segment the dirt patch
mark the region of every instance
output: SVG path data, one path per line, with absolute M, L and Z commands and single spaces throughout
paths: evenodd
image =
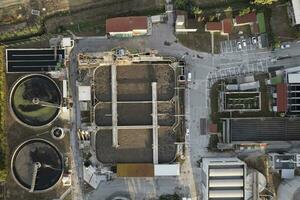
M 158 92 L 157 96 L 159 101 L 165 101 L 169 100 L 174 97 L 175 75 L 174 70 L 168 65 L 133 65 L 129 66 L 118 66 L 117 71 L 118 93 L 118 101 L 152 101 L 152 91 L 151 82 L 157 82 L 157 92 Z
M 120 147 L 116 148 L 112 147 L 112 134 L 111 130 L 104 130 L 97 133 L 96 138 L 96 143 L 97 159 L 104 163 L 147 163 L 152 162 L 152 130 L 119 130 L 119 137 L 118 139 Z
M 176 142 L 176 138 L 175 134 L 172 129 L 173 128 L 167 127 L 161 127 L 160 129 L 159 127 L 158 146 L 158 157 L 159 163 L 169 163 L 173 161 L 175 157 L 176 153 L 176 146 L 174 143 Z
M 152 123 L 152 103 L 130 103 L 120 104 L 120 103 L 116 106 L 118 106 L 118 124 L 119 126 L 134 125 L 151 125 Z
M 112 134 L 111 130 L 103 130 L 98 132 L 96 136 L 96 144 L 97 158 L 100 162 L 107 163 L 148 163 L 152 162 L 152 130 L 141 129 L 139 130 L 119 130 L 119 147 L 117 148 L 112 147 Z M 176 152 L 176 147 L 175 143 L 176 139 L 175 135 L 171 128 L 163 127 L 165 128 L 159 128 L 159 136 L 158 141 L 159 145 L 158 149 L 159 153 L 159 163 L 166 163 L 170 162 L 174 159 Z
M 104 66 L 99 68 L 98 68 L 95 73 L 95 84 L 96 98 L 101 101 L 111 101 L 112 96 L 111 91 L 111 67 L 109 66 Z
M 158 139 L 159 163 L 165 163 L 173 162 L 176 152 L 176 134 L 171 127 L 175 122 L 175 103 L 173 98 L 175 94 L 175 71 L 167 64 L 135 64 L 127 66 L 117 66 L 117 94 L 118 126 L 152 125 L 152 82 L 157 82 L 158 110 L 158 121 L 159 127 Z M 152 135 L 152 129 L 126 130 L 118 130 L 118 142 L 120 146 L 117 148 L 112 147 L 112 130 L 102 130 L 97 133 L 96 138 L 96 148 L 97 158 L 100 162 L 107 163 L 149 163 L 153 162 Z M 98 103 L 95 110 L 96 122 L 97 126 L 111 126 L 112 123 L 111 118 L 111 80 L 110 67 L 102 67 L 97 69 L 95 76 L 96 94 L 98 100 L 107 101 L 106 103 Z
M 111 103 L 98 103 L 95 108 L 95 121 L 96 125 L 101 126 L 111 126 L 112 124 L 112 107 Z
M 209 54 L 212 50 L 211 45 L 211 35 L 209 32 L 205 32 L 205 24 L 198 22 L 194 19 L 188 19 L 188 27 L 186 28 L 197 28 L 197 32 L 193 32 L 185 34 L 177 34 L 176 36 L 181 44 L 189 48 L 200 51 L 209 52 Z M 228 38 L 217 33 L 214 33 L 214 53 L 218 53 L 220 48 L 219 45 L 220 41 L 226 40 Z
M 172 126 L 175 122 L 175 104 L 172 102 L 166 102 L 162 103 L 158 103 L 158 124 L 161 126 Z
M 296 38 L 297 38 L 297 31 L 291 26 L 290 21 L 287 14 L 287 7 L 285 6 L 272 6 L 272 14 L 270 22 L 272 30 L 272 34 L 273 32 L 275 39 L 276 37 L 281 41 L 283 41 L 292 40 Z
M 69 29 L 81 35 L 94 34 L 99 34 L 103 35 L 105 32 L 105 22 L 106 18 L 111 17 L 126 15 L 148 15 L 147 12 L 151 12 L 158 11 L 162 10 L 163 5 L 161 0 L 103 0 L 99 1 L 87 0 L 78 0 L 77 3 L 72 3 L 70 2 L 69 6 L 70 14 L 66 14 L 62 16 L 58 16 L 50 19 L 46 21 L 45 26 L 48 32 L 54 32 L 58 31 L 58 28 Z

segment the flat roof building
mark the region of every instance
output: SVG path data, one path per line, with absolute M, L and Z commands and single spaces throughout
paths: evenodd
M 225 199 L 238 200 L 245 200 L 245 195 L 246 171 L 246 164 L 237 158 L 233 157 L 226 158 L 222 157 L 223 158 L 202 158 L 202 182 L 203 200 L 221 200 Z
M 106 20 L 106 33 L 110 35 L 110 36 L 121 37 L 130 37 L 135 36 L 146 35 L 148 31 L 148 17 L 144 16 L 132 16 L 128 17 L 121 17 L 111 18 Z
M 239 143 L 244 142 L 267 141 L 300 141 L 300 120 L 296 118 L 294 119 L 285 118 L 277 117 L 263 118 L 247 118 L 227 119 L 223 119 L 223 128 L 222 132 L 223 138 L 224 143 Z
M 300 166 L 300 154 L 287 153 L 287 154 L 270 153 L 269 156 L 269 162 L 272 169 L 278 171 L 281 176 L 284 179 L 290 179 L 294 178 L 294 173 L 296 168 Z
M 79 101 L 90 101 L 91 99 L 91 86 L 78 86 L 78 97 Z
M 288 15 L 290 19 L 293 26 L 298 25 L 300 24 L 300 1 L 298 0 L 291 0 L 288 4 Z

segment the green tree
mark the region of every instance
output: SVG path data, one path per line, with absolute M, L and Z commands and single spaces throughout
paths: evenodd
M 172 194 L 161 195 L 159 198 L 159 200 L 180 200 L 180 199 L 179 195 L 175 193 L 176 194 L 170 195 Z
M 175 0 L 175 6 L 178 10 L 179 9 L 185 10 L 186 9 L 188 4 L 188 0 Z
M 7 176 L 6 159 L 7 158 L 6 155 L 7 146 L 6 137 L 4 129 L 4 115 L 6 102 L 5 101 L 4 90 L 5 92 L 4 85 L 4 75 L 3 71 L 4 63 L 4 47 L 2 46 L 0 46 L 0 92 L 1 90 L 0 95 L 0 182 L 5 181 Z
M 254 4 L 261 5 L 270 5 L 278 1 L 279 0 L 252 0 L 253 5 Z
M 246 7 L 248 8 L 245 8 L 239 11 L 239 16 L 242 16 L 247 14 L 251 12 L 251 8 L 250 7 Z
M 219 139 L 218 135 L 214 134 L 210 136 L 208 148 L 209 151 L 216 151 L 218 150 L 217 145 L 219 143 Z
M 199 19 L 197 20 L 200 21 L 200 18 L 203 12 L 203 10 L 198 7 L 194 7 L 193 6 L 192 11 L 195 17 L 195 19 Z

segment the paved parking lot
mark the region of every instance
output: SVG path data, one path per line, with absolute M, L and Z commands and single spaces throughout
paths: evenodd
M 239 52 L 248 51 L 253 51 L 259 48 L 259 45 L 257 37 L 255 37 L 256 39 L 256 43 L 252 41 L 252 37 L 247 38 L 234 40 L 229 40 L 221 41 L 220 44 L 220 50 L 221 54 L 227 54 Z
M 220 69 L 212 72 L 207 76 L 209 86 L 213 85 L 217 80 L 224 79 L 230 77 L 239 76 L 243 75 L 243 76 L 257 72 L 267 72 L 269 64 L 269 60 L 267 59 L 263 60 L 258 61 L 260 62 L 245 63 L 241 63 L 236 65 L 234 65 L 232 67 Z

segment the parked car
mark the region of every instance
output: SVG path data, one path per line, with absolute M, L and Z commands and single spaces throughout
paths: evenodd
M 246 40 L 242 40 L 242 44 L 244 48 L 245 47 L 247 46 Z
M 189 136 L 190 132 L 190 131 L 187 127 L 186 129 L 186 135 Z
M 202 59 L 204 58 L 198 54 L 197 53 L 197 58 Z
M 257 38 L 256 37 L 252 37 L 252 39 L 251 40 L 253 45 L 257 44 Z
M 166 46 L 170 46 L 172 44 L 170 42 L 166 41 L 164 41 L 164 45 Z
M 237 42 L 237 47 L 238 49 L 242 49 L 242 45 L 241 42 Z
M 192 76 L 191 72 L 188 72 L 188 74 L 187 81 L 190 82 L 191 82 Z
M 290 44 L 282 44 L 281 46 L 281 50 L 282 49 L 290 48 Z

